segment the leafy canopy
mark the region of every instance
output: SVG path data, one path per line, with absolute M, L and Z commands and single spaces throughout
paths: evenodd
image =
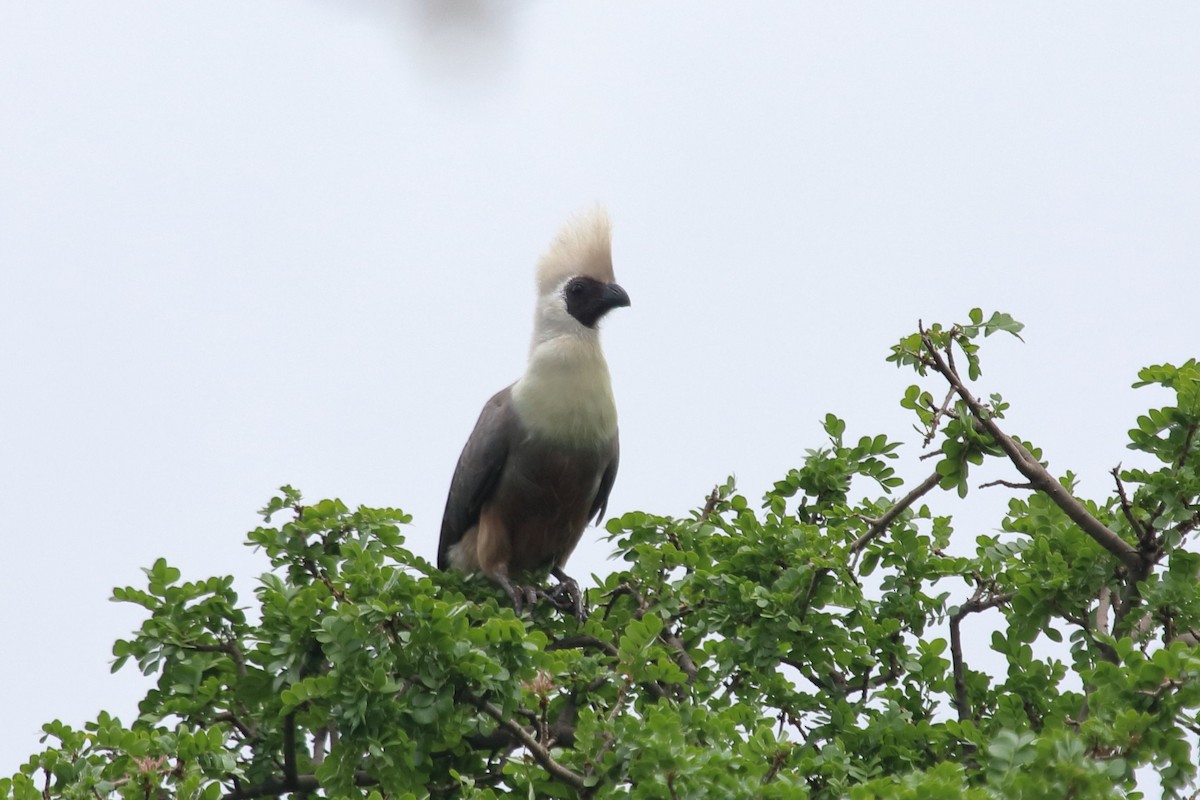
M 966 324 L 924 326 L 892 348 L 889 360 L 919 376 L 901 399 L 933 461 L 925 480 L 906 488 L 895 470 L 901 444 L 882 435 L 849 436 L 847 423 L 831 413 L 823 421 L 828 440 L 773 486 L 757 509 L 728 482 L 686 519 L 631 512 L 607 524 L 623 566 L 589 590 L 591 615 L 582 622 L 543 605 L 519 618 L 487 581 L 439 571 L 404 547 L 405 514 L 395 509 L 350 508 L 336 499 L 307 504 L 288 486 L 263 509 L 265 524 L 248 535 L 271 563 L 248 603 L 225 576 L 189 582 L 162 559 L 146 570 L 146 586 L 117 588 L 113 599 L 142 606 L 147 616 L 139 631 L 114 645 L 114 670 L 131 663 L 158 680 L 129 724 L 106 714 L 78 729 L 56 721 L 44 726 L 46 748 L 0 784 L 1 798 L 240 800 L 285 795 L 385 798 L 438 796 L 872 798 L 1136 798 L 1135 768 L 1151 764 L 1169 796 L 1181 796 L 1197 777 L 1192 742 L 1200 699 L 1200 596 L 1195 589 L 1200 557 L 1192 541 L 1200 520 L 1200 365 L 1147 367 L 1134 385 L 1165 388 L 1173 403 L 1139 416 L 1128 440 L 1145 465 L 1113 472 L 1112 494 L 1095 500 L 1077 496 L 1072 475 L 1052 476 L 1040 449 L 1002 430 L 1006 402 L 996 393 L 977 399 L 981 340 L 994 332 L 1020 333 L 1012 317 L 975 310 Z M 1012 497 L 998 531 L 963 543 L 944 507 L 969 495 L 970 471 L 988 458 L 1008 462 Z M 988 653 L 965 653 L 962 633 L 981 614 L 995 627 Z

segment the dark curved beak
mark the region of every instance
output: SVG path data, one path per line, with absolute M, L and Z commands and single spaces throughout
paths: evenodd
M 601 300 L 604 308 L 608 310 L 619 307 L 630 307 L 631 301 L 626 291 L 619 285 L 615 283 L 608 283 L 601 296 Z

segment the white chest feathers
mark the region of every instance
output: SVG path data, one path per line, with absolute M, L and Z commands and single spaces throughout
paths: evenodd
M 608 368 L 597 336 L 577 336 L 565 335 L 539 342 L 533 347 L 525 374 L 513 385 L 512 394 L 514 408 L 523 426 L 534 435 L 566 443 L 585 445 L 597 445 L 611 441 L 617 430 L 617 415 Z

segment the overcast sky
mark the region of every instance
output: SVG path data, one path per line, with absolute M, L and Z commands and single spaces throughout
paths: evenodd
M 280 2 L 72 2 L 0 4 L 0 527 L 3 543 L 0 775 L 36 749 L 40 724 L 55 717 L 78 726 L 104 708 L 130 721 L 145 682 L 131 669 L 109 677 L 110 645 L 141 622 L 136 609 L 106 602 L 113 586 L 141 582 L 141 569 L 163 555 L 190 579 L 234 573 L 247 600 L 266 561 L 242 544 L 274 487 L 290 482 L 315 499 L 399 506 L 412 513 L 411 547 L 431 558 L 451 469 L 485 399 L 522 372 L 532 324 L 534 263 L 568 215 L 601 201 L 613 217 L 616 273 L 634 303 L 605 319 L 604 337 L 621 415 L 622 465 L 608 510 L 684 514 L 731 472 L 751 499 L 823 441 L 818 420 L 829 410 L 848 418 L 850 432 L 906 437 L 904 475 L 921 477 L 918 444 L 897 401 L 912 377 L 883 362 L 888 346 L 923 320 L 962 320 L 973 305 L 1006 311 L 1026 323 L 1025 340 L 988 339 L 982 387 L 1013 402 L 1008 429 L 1043 446 L 1055 471 L 1078 471 L 1084 493 L 1105 494 L 1137 411 L 1160 398 L 1130 389 L 1139 366 L 1200 355 L 1195 309 L 1200 232 L 1200 6 L 1085 3 L 860 4 Z M 611 569 L 608 545 L 589 532 L 568 570 L 581 578 Z M 1002 489 L 969 500 L 984 529 L 998 525 Z

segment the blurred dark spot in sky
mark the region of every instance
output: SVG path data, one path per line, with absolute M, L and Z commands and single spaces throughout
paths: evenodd
M 391 35 L 404 62 L 430 80 L 454 84 L 485 84 L 500 76 L 511 66 L 516 22 L 523 9 L 520 4 L 488 2 L 484 0 L 363 0 L 347 3 L 336 0 L 322 0 L 322 4 L 346 14 L 369 20 Z

